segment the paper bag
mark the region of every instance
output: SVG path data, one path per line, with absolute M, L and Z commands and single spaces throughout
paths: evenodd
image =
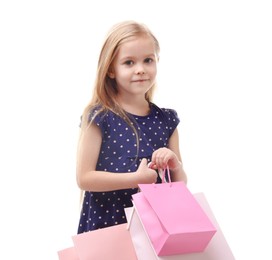
M 216 220 L 208 203 L 203 193 L 198 193 L 193 195 L 215 226 L 217 231 L 203 252 L 197 253 L 182 254 L 178 255 L 166 256 L 158 256 L 154 249 L 148 236 L 144 229 L 140 219 L 137 213 L 133 207 L 125 208 L 126 216 L 129 222 L 128 224 L 128 228 L 130 232 L 137 256 L 139 260 L 204 260 L 235 260 L 235 259 L 220 227 Z
M 80 260 L 138 260 L 134 249 L 129 231 L 127 229 L 127 223 L 117 225 L 96 230 L 88 232 L 82 233 L 72 237 L 75 249 Z
M 58 251 L 58 254 L 59 260 L 79 260 L 78 256 L 77 255 L 74 247 L 68 247 L 70 248 L 66 248 L 62 250 Z
M 171 183 L 149 184 L 139 184 L 140 192 L 132 195 L 134 207 L 155 250 L 158 256 L 174 255 L 186 253 L 203 252 L 216 232 L 216 228 L 210 220 L 197 201 L 188 189 L 184 182 L 173 182 Z

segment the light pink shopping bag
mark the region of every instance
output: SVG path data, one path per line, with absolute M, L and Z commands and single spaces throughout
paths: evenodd
M 76 235 L 72 237 L 74 244 L 75 249 L 79 257 L 79 260 L 138 260 L 133 245 L 129 231 L 127 229 L 127 224 L 126 223 L 113 226 L 92 231 Z
M 217 221 L 213 214 L 211 209 L 203 193 L 198 193 L 193 195 L 194 196 L 214 225 L 216 227 L 217 231 L 203 252 L 195 253 L 183 254 L 167 256 L 158 256 L 154 249 L 137 213 L 133 207 L 125 208 L 126 216 L 128 220 L 128 228 L 130 232 L 137 256 L 138 260 L 199 260 L 235 260 L 231 250 Z
M 59 260 L 79 260 L 78 256 L 77 255 L 74 247 L 68 247 L 70 248 L 66 248 L 62 250 L 58 251 L 58 254 Z
M 216 232 L 216 228 L 187 187 L 183 182 L 171 182 L 173 183 L 150 184 L 140 184 L 139 187 L 142 192 L 132 195 L 133 203 L 136 211 L 156 252 L 160 256 L 173 255 L 187 253 L 202 252 L 207 246 Z

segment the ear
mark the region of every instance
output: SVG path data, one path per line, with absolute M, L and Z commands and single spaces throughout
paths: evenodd
M 112 79 L 114 79 L 115 78 L 115 74 L 111 71 L 110 71 L 106 74 Z
M 114 70 L 112 65 L 110 66 L 109 67 L 107 75 L 112 79 L 116 78 L 115 77 L 115 75 Z

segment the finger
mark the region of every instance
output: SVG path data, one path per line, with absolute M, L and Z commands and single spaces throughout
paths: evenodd
M 146 167 L 147 165 L 147 160 L 148 159 L 144 158 L 140 161 L 140 164 L 138 168 L 141 168 L 139 169 Z
M 157 167 L 155 163 L 151 162 L 149 162 L 148 165 L 149 168 L 153 169 L 157 169 Z

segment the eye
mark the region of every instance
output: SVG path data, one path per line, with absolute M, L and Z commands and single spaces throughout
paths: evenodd
M 146 63 L 152 63 L 153 61 L 153 59 L 151 58 L 147 58 L 143 61 Z
M 124 64 L 129 66 L 134 64 L 135 63 L 131 60 L 128 60 L 124 62 Z

